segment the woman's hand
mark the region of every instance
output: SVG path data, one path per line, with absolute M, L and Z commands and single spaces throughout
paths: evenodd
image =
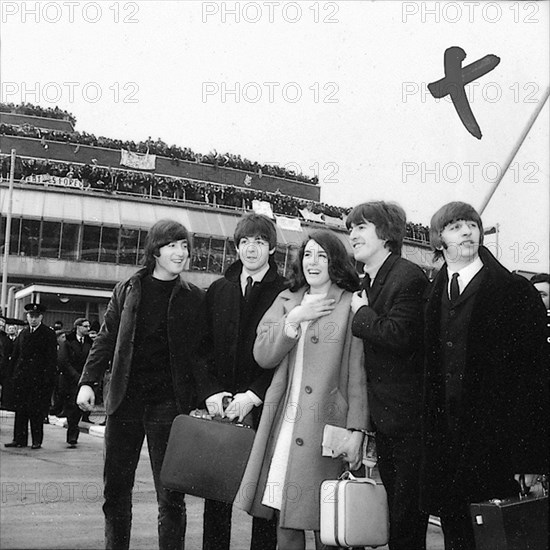
M 335 306 L 334 304 L 335 300 L 326 298 L 321 300 L 297 306 L 288 314 L 286 322 L 289 324 L 295 324 L 299 325 L 301 322 L 315 320 L 319 318 L 330 314 L 334 310 Z
M 364 435 L 362 431 L 349 431 L 350 435 L 346 440 L 339 448 L 334 450 L 334 454 L 337 456 L 341 456 L 349 465 L 349 470 L 357 470 L 362 464 L 362 447 Z

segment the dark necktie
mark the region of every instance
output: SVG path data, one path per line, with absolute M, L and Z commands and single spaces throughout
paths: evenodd
M 253 280 L 251 276 L 248 276 L 247 278 L 247 282 L 245 290 L 244 298 L 248 301 L 250 297 L 253 285 Z
M 371 282 L 371 278 L 369 274 L 365 272 L 363 280 L 363 288 L 365 289 L 367 297 L 370 298 Z
M 456 302 L 460 294 L 458 280 L 459 275 L 458 273 L 454 273 L 451 280 L 450 289 L 450 298 L 452 303 Z

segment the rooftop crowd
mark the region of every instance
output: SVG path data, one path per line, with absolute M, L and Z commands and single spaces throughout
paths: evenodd
M 174 145 L 169 145 L 160 138 L 137 142 L 110 138 L 102 136 L 97 137 L 93 134 L 85 132 L 68 132 L 57 130 L 40 129 L 30 125 L 18 125 L 0 124 L 0 134 L 13 135 L 50 141 L 70 143 L 76 145 L 85 145 L 118 150 L 125 149 L 129 151 L 143 154 L 147 153 L 169 158 L 175 163 L 181 160 L 206 164 L 216 167 L 231 168 L 251 172 L 255 174 L 273 176 L 309 184 L 318 184 L 318 176 L 309 177 L 302 174 L 297 174 L 293 171 L 280 166 L 261 164 L 231 153 L 220 154 L 215 150 L 206 154 L 197 153 L 187 147 L 181 147 Z
M 19 105 L 16 105 L 12 103 L 0 103 L 0 112 L 12 113 L 33 116 L 63 120 L 69 120 L 74 126 L 76 123 L 76 118 L 72 114 L 65 110 L 60 109 L 59 107 L 51 108 L 52 107 L 45 108 L 28 103 L 23 103 Z
M 84 188 L 112 193 L 141 195 L 157 199 L 186 201 L 247 210 L 252 210 L 252 202 L 256 200 L 269 202 L 275 214 L 293 217 L 300 217 L 300 210 L 306 209 L 312 213 L 333 218 L 344 219 L 351 209 L 328 205 L 324 203 L 303 200 L 276 192 L 272 193 L 226 185 L 194 181 L 189 179 L 157 176 L 147 173 L 89 165 L 81 165 L 37 159 L 21 159 L 18 156 L 15 167 L 15 178 L 19 180 L 34 175 L 47 175 L 73 179 L 81 181 Z M 420 241 L 428 241 L 428 228 L 419 224 L 407 223 L 407 237 Z M 10 158 L 6 155 L 1 158 L 1 174 L 4 179 L 8 178 Z

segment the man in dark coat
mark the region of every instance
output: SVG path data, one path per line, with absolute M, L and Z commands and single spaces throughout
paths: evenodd
M 476 547 L 469 513 L 469 503 L 517 495 L 520 490 L 516 479 L 524 473 L 528 485 L 532 485 L 538 474 L 548 473 L 548 350 L 544 344 L 545 310 L 534 288 L 524 277 L 509 273 L 483 245 L 483 227 L 479 214 L 468 203 L 452 202 L 442 207 L 431 219 L 430 240 L 437 257 L 444 256 L 445 263 L 434 281 L 427 298 L 425 320 L 426 364 L 424 388 L 423 461 L 421 471 L 421 505 L 426 512 L 440 516 L 447 550 L 470 550 Z
M 173 220 L 161 220 L 152 227 L 147 236 L 144 251 L 145 267 L 129 278 L 116 285 L 99 333 L 94 342 L 81 376 L 77 404 L 84 410 L 92 410 L 97 390 L 107 367 L 111 364 L 110 386 L 106 399 L 106 427 L 104 443 L 104 490 L 105 538 L 106 548 L 129 549 L 132 512 L 132 493 L 136 469 L 145 436 L 147 440 L 158 504 L 159 550 L 184 549 L 186 521 L 184 495 L 165 489 L 160 481 L 160 473 L 173 420 L 177 414 L 188 414 L 195 405 L 194 371 L 200 371 L 200 346 L 204 332 L 204 292 L 184 279 L 183 272 L 188 263 L 191 244 L 187 228 Z
M 6 385 L 11 378 L 11 374 L 9 371 L 9 362 L 13 349 L 13 342 L 5 331 L 6 323 L 6 318 L 2 315 L 0 315 L 0 381 L 3 408 L 7 407 L 4 403 L 6 400 Z
M 355 294 L 352 301 L 352 310 L 355 314 L 352 326 L 353 335 L 363 339 L 369 404 L 373 426 L 375 428 L 381 478 L 387 491 L 390 522 L 389 550 L 425 550 L 428 515 L 419 510 L 419 484 L 421 408 L 422 366 L 423 355 L 422 342 L 422 313 L 423 295 L 429 280 L 418 266 L 400 256 L 406 229 L 406 214 L 398 204 L 378 201 L 358 205 L 351 212 L 346 221 L 355 258 L 364 264 L 364 275 L 361 294 Z
M 29 326 L 23 329 L 15 342 L 13 351 L 10 361 L 12 395 L 15 412 L 14 435 L 13 441 L 4 445 L 8 447 L 26 447 L 28 443 L 28 425 L 30 420 L 32 443 L 32 449 L 39 449 L 43 441 L 43 419 L 47 415 L 50 404 L 50 398 L 53 390 L 57 365 L 57 341 L 54 331 L 42 323 L 45 307 L 36 303 L 30 303 L 25 306 Z
M 277 296 L 286 286 L 286 281 L 278 272 L 273 257 L 276 247 L 276 230 L 272 221 L 264 215 L 247 214 L 238 222 L 233 238 L 240 258 L 227 269 L 225 276 L 212 283 L 206 294 L 206 305 L 208 329 L 204 349 L 211 350 L 208 376 L 199 382 L 199 400 L 204 400 L 210 413 L 242 420 L 246 417 L 257 428 L 265 394 L 271 382 L 273 372 L 260 368 L 254 360 L 253 349 L 258 324 Z M 206 499 L 204 515 L 203 550 L 229 550 L 230 544 L 232 505 Z M 276 521 L 253 517 L 251 550 L 276 550 Z M 231 401 L 224 412 L 222 402 L 224 397 Z M 223 456 L 222 448 L 219 456 Z
M 5 379 L 8 361 L 11 355 L 13 348 L 13 343 L 5 331 L 6 322 L 6 318 L 2 315 L 0 315 L 0 385 L 3 385 L 5 383 Z
M 71 449 L 77 446 L 79 433 L 79 423 L 83 413 L 76 403 L 80 377 L 85 363 L 93 343 L 92 339 L 87 335 L 91 325 L 87 318 L 79 318 L 74 321 L 73 329 L 70 333 L 66 334 L 65 339 L 60 342 L 58 353 L 58 363 L 60 372 L 63 378 L 64 408 L 67 418 L 67 442 Z

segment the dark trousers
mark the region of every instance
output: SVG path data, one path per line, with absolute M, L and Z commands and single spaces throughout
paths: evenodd
M 445 550 L 475 550 L 475 544 L 473 528 L 471 522 L 470 515 L 466 516 L 442 516 L 440 517 L 444 538 L 444 546 Z
M 184 495 L 164 489 L 160 480 L 160 473 L 167 445 L 172 422 L 177 413 L 175 401 L 169 401 L 158 404 L 142 404 L 125 400 L 113 415 L 107 416 L 104 446 L 104 485 L 105 545 L 108 550 L 125 550 L 129 548 L 132 514 L 132 491 L 137 467 L 144 439 L 146 436 L 158 504 L 158 530 L 160 550 L 183 550 L 186 526 L 186 516 Z
M 203 550 L 229 550 L 230 546 L 232 509 L 233 504 L 206 499 L 204 507 L 203 538 Z M 252 534 L 250 550 L 275 550 L 277 543 L 277 521 L 275 517 L 271 520 L 254 517 L 252 523 Z
M 420 435 L 414 435 L 402 437 L 390 437 L 378 432 L 376 438 L 378 454 L 378 464 L 381 478 L 387 492 L 390 523 L 390 533 L 389 550 L 425 550 L 428 518 L 428 514 L 421 512 L 419 506 L 420 439 Z
M 15 414 L 14 429 L 14 441 L 22 445 L 28 445 L 28 425 L 30 421 L 32 443 L 35 444 L 41 445 L 43 441 L 43 427 L 44 415 L 42 411 L 30 407 L 26 404 L 18 409 Z
M 70 396 L 67 400 L 65 404 L 65 411 L 67 415 L 67 438 L 66 436 L 67 443 L 74 442 L 78 442 L 79 430 L 79 423 L 81 419 L 83 414 L 80 408 L 76 404 L 75 400 L 77 396 Z

